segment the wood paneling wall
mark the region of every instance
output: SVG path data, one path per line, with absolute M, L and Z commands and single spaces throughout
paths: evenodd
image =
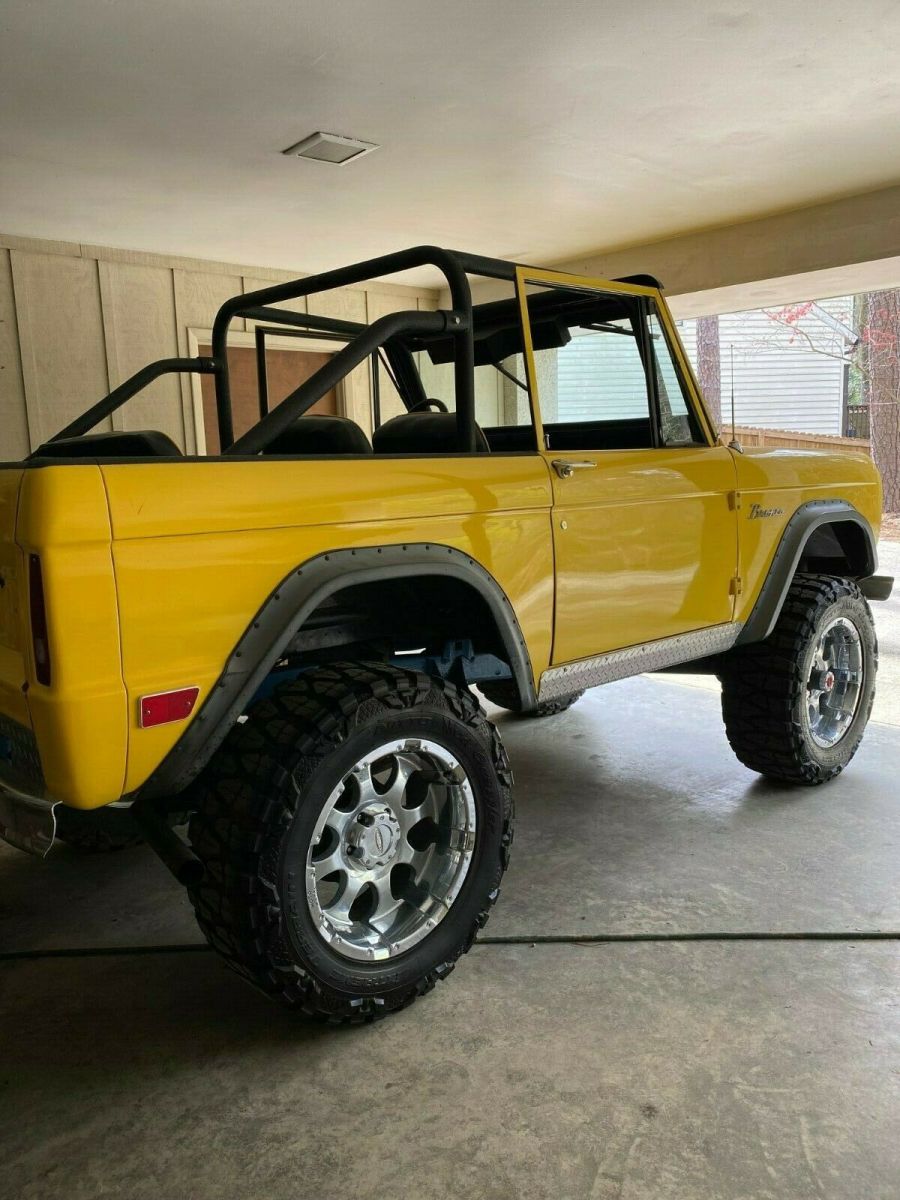
M 93 260 L 12 251 L 11 262 L 28 425 L 32 445 L 39 444 L 109 389 L 100 297 L 98 263 Z M 112 428 L 107 420 L 97 428 Z
M 0 235 L 0 461 L 20 458 L 152 359 L 190 355 L 189 329 L 210 329 L 218 306 L 230 296 L 296 277 L 298 273 Z M 161 378 L 120 410 L 104 428 L 157 428 L 169 434 L 186 453 L 196 453 L 193 394 L 189 377 L 170 376 Z M 437 292 L 380 282 L 372 285 L 326 293 L 314 303 L 318 313 L 363 321 L 397 308 L 433 307 Z M 344 391 L 348 413 L 369 430 L 369 386 L 367 368 L 360 368 L 347 382 Z M 245 322 L 235 320 L 233 330 L 244 330 Z
M 28 452 L 30 445 L 15 307 L 9 250 L 3 249 L 0 253 L 0 460 L 20 458 Z

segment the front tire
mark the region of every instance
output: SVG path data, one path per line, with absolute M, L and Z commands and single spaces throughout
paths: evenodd
M 743 765 L 773 780 L 784 784 L 819 785 L 840 773 L 858 750 L 874 701 L 877 661 L 877 640 L 869 606 L 856 584 L 846 579 L 810 575 L 797 577 L 791 586 L 774 631 L 767 640 L 730 654 L 721 673 L 723 715 L 729 742 Z
M 259 703 L 231 733 L 202 780 L 189 832 L 193 849 L 205 866 L 204 879 L 189 890 L 201 930 L 231 966 L 262 990 L 310 1016 L 334 1023 L 367 1022 L 407 1006 L 448 974 L 486 921 L 508 861 L 513 822 L 509 765 L 498 736 L 471 694 L 441 680 L 379 664 L 337 664 L 312 670 Z

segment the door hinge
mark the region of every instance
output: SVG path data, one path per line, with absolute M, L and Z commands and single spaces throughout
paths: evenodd
M 737 511 L 741 509 L 741 493 L 737 491 L 732 491 L 728 493 L 728 505 L 730 511 Z
M 729 595 L 738 596 L 742 594 L 742 579 L 739 575 L 735 575 L 729 582 Z

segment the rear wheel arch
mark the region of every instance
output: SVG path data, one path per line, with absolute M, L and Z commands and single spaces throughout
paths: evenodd
M 215 686 L 178 743 L 135 795 L 162 798 L 179 794 L 200 774 L 270 672 L 312 615 L 325 603 L 347 590 L 368 585 L 436 578 L 468 589 L 490 616 L 498 644 L 521 693 L 531 704 L 535 696 L 534 678 L 525 639 L 509 599 L 494 577 L 469 554 L 438 543 L 406 543 L 402 544 L 328 551 L 296 566 L 267 597 L 234 648 Z

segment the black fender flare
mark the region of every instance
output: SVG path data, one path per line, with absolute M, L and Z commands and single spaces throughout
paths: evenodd
M 864 578 L 873 574 L 877 568 L 877 551 L 873 531 L 865 517 L 845 499 L 807 501 L 796 510 L 786 524 L 768 572 L 754 605 L 734 645 L 740 645 L 764 640 L 773 630 L 807 542 L 815 530 L 829 524 L 851 522 L 862 530 L 867 550 L 866 568 L 857 577 Z
M 324 601 L 345 587 L 395 578 L 435 575 L 458 579 L 473 587 L 486 603 L 496 623 L 523 702 L 531 706 L 536 702 L 532 666 L 524 637 L 509 599 L 492 575 L 471 556 L 452 547 L 434 543 L 409 543 L 326 551 L 294 567 L 269 594 L 234 647 L 217 682 L 178 742 L 148 779 L 130 798 L 174 796 L 185 789 L 207 764 L 304 621 Z

